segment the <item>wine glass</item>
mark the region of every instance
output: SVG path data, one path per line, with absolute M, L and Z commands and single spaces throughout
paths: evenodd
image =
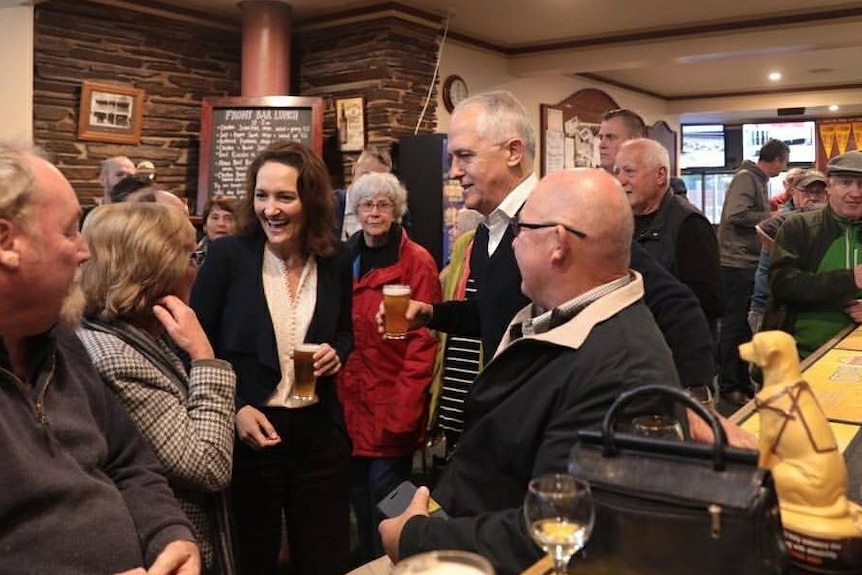
M 657 438 L 673 441 L 684 441 L 683 429 L 679 421 L 672 417 L 661 415 L 647 415 L 634 418 L 632 421 L 632 433 L 639 436 Z
M 585 545 L 590 535 L 594 520 L 594 508 L 589 486 L 587 482 L 570 475 L 562 474 L 551 474 L 541 476 L 530 481 L 524 504 L 524 515 L 528 531 L 533 539 L 553 559 L 556 575 L 564 575 L 571 557 Z

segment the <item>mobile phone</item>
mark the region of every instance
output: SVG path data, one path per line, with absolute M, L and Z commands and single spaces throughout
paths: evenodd
M 405 481 L 400 484 L 379 502 L 377 506 L 381 513 L 388 518 L 399 515 L 404 512 L 412 500 L 418 487 L 410 481 Z M 431 517 L 448 519 L 448 516 L 438 503 L 431 497 L 428 503 L 428 512 Z

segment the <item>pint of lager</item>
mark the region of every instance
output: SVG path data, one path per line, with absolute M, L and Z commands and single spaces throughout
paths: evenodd
M 385 316 L 384 320 L 385 338 L 390 339 L 405 339 L 408 329 L 408 323 L 405 315 L 408 307 L 412 291 L 410 285 L 396 284 L 383 285 L 383 299 Z
M 293 353 L 293 363 L 294 367 L 295 381 L 292 393 L 292 398 L 300 400 L 309 401 L 316 399 L 315 389 L 316 379 L 314 372 L 314 355 L 320 347 L 318 344 L 302 344 L 295 347 Z

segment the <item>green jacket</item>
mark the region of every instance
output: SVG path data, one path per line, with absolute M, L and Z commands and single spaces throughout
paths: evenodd
M 829 205 L 820 210 L 791 214 L 778 232 L 772 253 L 769 272 L 770 298 L 763 324 L 764 329 L 779 329 L 793 334 L 797 312 L 815 309 L 825 304 L 833 304 L 837 300 L 854 298 L 857 290 L 852 268 L 823 272 L 816 271 L 832 243 L 845 232 Z

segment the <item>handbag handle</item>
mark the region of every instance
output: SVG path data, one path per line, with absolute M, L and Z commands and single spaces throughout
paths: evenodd
M 644 396 L 657 394 L 671 397 L 677 402 L 692 410 L 706 422 L 710 425 L 714 436 L 713 451 L 713 461 L 715 471 L 722 471 L 725 467 L 727 440 L 726 434 L 717 417 L 698 402 L 685 393 L 682 389 L 658 384 L 648 384 L 623 393 L 619 396 L 606 413 L 602 425 L 602 436 L 604 448 L 603 456 L 609 456 L 617 453 L 613 428 L 617 414 L 627 405 L 634 400 Z

